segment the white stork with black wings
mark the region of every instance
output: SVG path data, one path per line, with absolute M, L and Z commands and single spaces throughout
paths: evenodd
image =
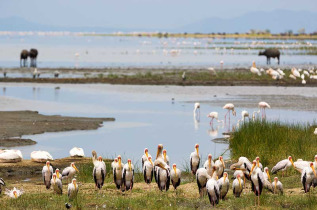
M 294 166 L 294 168 L 296 168 L 294 164 L 291 156 L 289 156 L 288 159 L 285 159 L 279 162 L 273 167 L 271 172 L 273 173 L 271 174 L 275 174 L 279 171 L 282 171 L 282 178 L 284 175 L 284 171 L 285 171 L 292 166 Z
M 122 173 L 124 165 L 122 162 L 121 156 L 119 155 L 117 159 L 118 159 L 118 163 L 116 164 L 115 165 L 113 172 L 114 182 L 116 185 L 117 189 L 118 189 L 122 188 L 123 184 L 122 179 Z
M 125 186 L 125 190 L 132 190 L 134 182 L 134 167 L 132 163 L 131 164 L 131 159 L 128 159 L 128 163 L 125 164 L 123 168 L 122 178 L 123 180 L 123 185 Z
M 262 192 L 263 186 L 265 181 L 263 175 L 263 173 L 259 167 L 257 167 L 257 162 L 255 161 L 253 161 L 252 167 L 250 173 L 251 180 L 252 186 L 252 190 L 258 198 L 258 205 L 260 205 L 260 196 Z
M 67 166 L 62 172 L 62 177 L 63 181 L 65 179 L 67 179 L 67 182 L 68 184 L 70 179 L 71 181 L 74 176 L 77 170 L 78 173 L 79 171 L 75 165 L 75 164 L 73 161 L 68 168 Z
M 58 178 L 57 177 L 56 173 L 54 173 L 50 182 L 51 182 L 51 185 L 54 191 L 58 194 L 62 194 L 63 189 L 61 180 Z
M 152 157 L 148 152 L 148 148 L 145 148 L 144 150 L 144 154 L 141 159 L 142 163 L 142 169 L 144 165 L 144 162 L 148 160 L 149 157 L 153 158 Z
M 196 180 L 199 191 L 200 197 L 203 197 L 206 193 L 206 184 L 208 180 L 212 178 L 212 176 L 210 176 L 205 168 L 199 168 L 196 173 Z M 213 174 L 216 169 L 216 168 L 217 167 L 213 166 L 211 174 Z
M 301 182 L 302 182 L 305 193 L 309 192 L 310 191 L 310 187 L 312 186 L 314 178 L 317 178 L 316 173 L 313 163 L 310 163 L 310 166 L 303 169 L 305 170 L 302 171 L 301 178 Z
M 156 168 L 156 175 L 155 173 L 157 183 L 159 188 L 162 192 L 164 190 L 168 191 L 169 190 L 170 182 L 170 167 L 166 164 L 162 158 L 157 158 L 159 159 L 155 160 L 154 165 Z
M 43 178 L 45 186 L 46 186 L 46 189 L 50 189 L 51 185 L 51 181 L 53 173 L 53 169 L 52 166 L 51 166 L 49 161 L 47 161 L 45 166 L 43 166 L 42 173 Z
M 105 178 L 106 174 L 106 165 L 101 156 L 99 156 L 97 160 L 93 160 L 94 167 L 93 172 L 93 174 L 95 185 L 96 188 L 101 189 L 104 183 Z
M 76 179 L 72 179 L 72 181 L 69 185 L 68 183 L 68 197 L 70 201 L 77 197 L 78 191 L 79 190 Z
M 152 160 L 151 156 L 150 158 L 149 156 L 148 160 L 145 161 L 143 167 L 143 174 L 145 183 L 150 184 L 152 181 L 154 169 L 153 170 L 154 166 Z
M 190 158 L 190 166 L 192 174 L 195 175 L 198 168 L 199 168 L 200 162 L 199 150 L 199 146 L 197 143 L 195 146 L 195 151 L 191 153 Z
M 177 168 L 175 163 L 174 165 L 173 163 L 173 170 L 171 172 L 171 181 L 174 188 L 176 190 L 179 185 L 180 185 L 181 181 L 181 173 L 180 169 Z

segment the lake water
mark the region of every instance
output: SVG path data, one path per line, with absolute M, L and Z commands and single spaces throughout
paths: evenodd
M 211 39 L 204 38 L 200 39 L 190 38 L 166 38 L 136 37 L 100 36 L 86 36 L 75 34 L 64 34 L 56 35 L 41 33 L 0 33 L 0 68 L 13 67 L 18 67 L 20 53 L 22 49 L 36 48 L 39 50 L 38 63 L 38 67 L 126 67 L 179 68 L 203 68 L 212 66 L 216 68 L 220 68 L 220 61 L 224 62 L 223 67 L 228 68 L 249 67 L 254 60 L 259 65 L 266 65 L 266 58 L 262 56 L 258 56 L 259 48 L 276 47 L 280 49 L 283 55 L 281 57 L 281 66 L 288 67 L 294 66 L 305 67 L 317 64 L 316 48 L 317 44 L 317 40 L 263 40 L 259 39 L 255 40 L 245 39 Z M 276 65 L 276 61 L 272 59 L 272 65 Z
M 200 143 L 200 153 L 204 160 L 209 152 L 216 158 L 228 149 L 227 144 L 213 142 L 213 138 L 221 138 L 224 131 L 231 130 L 231 126 L 224 126 L 220 123 L 209 126 L 209 119 L 205 116 L 212 111 L 218 111 L 221 120 L 226 112 L 218 102 L 223 100 L 233 102 L 239 99 L 238 91 L 247 94 L 250 87 L 189 87 L 167 86 L 139 86 L 95 84 L 91 85 L 79 85 L 29 84 L 0 83 L 0 110 L 35 110 L 43 114 L 51 115 L 56 114 L 70 116 L 105 117 L 116 117 L 116 122 L 105 122 L 103 126 L 97 130 L 87 131 L 77 131 L 50 133 L 27 136 L 22 138 L 31 138 L 39 143 L 35 145 L 16 148 L 21 150 L 25 159 L 29 159 L 31 151 L 38 150 L 46 150 L 55 158 L 69 157 L 69 150 L 75 146 L 83 148 L 87 156 L 91 156 L 91 151 L 95 149 L 99 155 L 111 158 L 121 154 L 125 159 L 130 158 L 136 163 L 140 164 L 140 158 L 145 147 L 149 148 L 149 153 L 155 156 L 157 145 L 161 143 L 167 151 L 171 161 L 181 166 L 188 162 L 190 153 L 194 151 L 195 143 Z M 315 118 L 315 112 L 301 111 L 294 111 L 287 109 L 276 109 L 272 107 L 267 113 L 268 120 L 278 119 L 290 122 L 312 122 Z M 253 87 L 254 94 L 280 94 L 285 93 L 285 88 L 273 87 L 268 87 L 264 90 L 259 87 Z M 201 105 L 201 122 L 196 122 L 193 117 L 193 105 L 195 101 L 204 101 Z M 314 88 L 306 88 L 304 92 L 299 88 L 291 88 L 286 91 L 290 94 L 302 93 L 308 95 L 314 92 Z M 237 117 L 231 119 L 231 125 L 235 125 L 240 116 L 241 111 L 246 107 L 237 107 Z M 251 113 L 257 109 L 257 103 L 253 109 L 246 109 Z M 229 157 L 229 152 L 225 152 L 225 157 Z M 218 97 L 213 97 L 216 92 Z M 57 85 L 61 89 L 56 89 Z

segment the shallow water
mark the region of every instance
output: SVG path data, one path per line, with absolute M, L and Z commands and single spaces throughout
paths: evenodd
M 254 59 L 258 65 L 266 65 L 266 58 L 262 56 L 258 56 L 258 47 L 277 47 L 282 50 L 281 65 L 287 67 L 295 65 L 300 66 L 317 65 L 317 56 L 308 54 L 312 49 L 316 50 L 317 40 L 305 40 L 301 41 L 291 40 L 272 40 L 222 39 L 167 38 L 133 37 L 93 36 L 64 35 L 62 36 L 56 36 L 45 34 L 39 34 L 35 33 L 31 35 L 14 33 L 12 34 L 0 34 L 0 67 L 19 67 L 19 56 L 22 49 L 36 48 L 39 50 L 38 67 L 148 67 L 161 67 L 168 68 L 181 67 L 188 68 L 212 66 L 218 68 L 220 67 L 220 61 L 224 61 L 224 68 L 241 67 L 249 67 Z M 276 64 L 276 60 L 272 60 L 272 65 Z
M 139 160 L 145 147 L 149 148 L 149 153 L 155 156 L 157 144 L 162 143 L 170 156 L 171 164 L 175 163 L 181 166 L 188 162 L 190 153 L 194 151 L 195 143 L 200 143 L 200 153 L 204 160 L 209 152 L 216 158 L 228 149 L 228 144 L 214 143 L 211 139 L 223 137 L 222 133 L 231 130 L 231 126 L 222 126 L 222 123 L 215 123 L 212 128 L 209 124 L 209 119 L 205 116 L 211 111 L 218 111 L 221 120 L 226 112 L 216 102 L 220 100 L 226 100 L 233 102 L 241 97 L 235 94 L 226 95 L 233 88 L 219 87 L 202 87 L 150 86 L 100 85 L 59 85 L 60 89 L 56 89 L 57 85 L 45 84 L 8 84 L 2 83 L 0 87 L 0 110 L 35 110 L 43 114 L 57 114 L 70 116 L 115 117 L 116 122 L 105 122 L 101 129 L 89 131 L 78 131 L 38 134 L 38 135 L 23 136 L 23 138 L 31 138 L 39 143 L 35 145 L 19 147 L 26 159 L 30 158 L 30 153 L 35 150 L 46 150 L 51 153 L 54 158 L 61 158 L 69 155 L 69 150 L 75 146 L 84 148 L 86 155 L 91 157 L 91 151 L 95 150 L 103 156 L 111 158 L 121 154 L 125 159 L 132 158 L 133 162 L 140 164 Z M 267 116 L 269 120 L 279 119 L 290 122 L 306 122 L 315 120 L 315 112 L 299 111 L 293 111 L 286 109 L 278 109 L 267 110 Z M 205 100 L 201 105 L 200 123 L 193 119 L 193 103 L 197 100 Z M 236 125 L 236 121 L 240 118 L 240 113 L 245 107 L 237 107 L 237 117 L 231 119 L 231 125 Z M 267 94 L 272 93 L 278 94 L 284 90 L 274 87 L 268 87 Z M 254 87 L 254 94 L 261 94 L 262 90 Z M 307 88 L 305 94 L 309 94 L 315 90 Z M 302 91 L 297 88 L 291 88 L 290 92 Z M 254 109 L 246 109 L 251 113 L 257 109 L 255 104 Z M 217 92 L 217 98 L 213 97 L 213 92 Z M 229 152 L 225 152 L 225 157 L 229 157 Z M 173 103 L 171 97 L 175 98 Z

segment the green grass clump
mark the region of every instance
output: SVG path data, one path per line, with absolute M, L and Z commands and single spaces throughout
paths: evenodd
M 246 123 L 241 126 L 239 130 L 234 133 L 233 137 L 230 141 L 230 146 L 232 158 L 237 160 L 240 156 L 244 156 L 252 160 L 258 155 L 261 159 L 262 164 L 271 166 L 276 164 L 277 162 L 290 156 L 295 160 L 299 158 L 306 160 L 312 160 L 316 154 L 317 138 L 313 133 L 314 129 L 311 125 L 307 124 L 306 125 L 298 124 L 283 124 L 277 121 L 273 122 L 261 121 L 253 121 L 255 122 Z

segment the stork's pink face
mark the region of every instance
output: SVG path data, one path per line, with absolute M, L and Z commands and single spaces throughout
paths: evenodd
M 173 168 L 176 168 L 176 164 L 173 164 Z
M 258 157 L 256 157 L 256 161 L 259 161 L 261 159 Z
M 56 179 L 56 174 L 53 174 L 53 179 Z
M 208 156 L 209 161 L 210 160 L 212 159 L 212 155 L 210 153 Z
M 219 156 L 219 160 L 223 160 L 223 157 L 221 156 Z
M 121 156 L 118 156 L 117 160 L 118 158 L 118 161 L 121 161 Z
M 145 147 L 144 153 L 147 153 L 148 151 L 147 147 L 146 149 Z
M 148 157 L 148 160 L 152 160 L 152 158 L 150 157 Z
M 163 154 L 165 154 L 166 156 L 167 151 L 165 150 L 163 150 Z
M 275 177 L 274 180 L 275 181 L 277 182 L 278 181 L 278 177 Z
M 239 173 L 237 176 L 237 178 L 240 178 L 241 177 Z
M 128 163 L 131 163 L 131 159 L 128 159 Z
M 99 155 L 98 159 L 101 163 L 102 160 L 102 157 L 100 156 Z
M 291 162 L 292 158 L 290 155 L 288 158 Z
M 55 173 L 56 171 L 56 173 L 59 172 L 59 169 L 56 169 Z
M 116 158 L 113 160 L 116 162 L 118 162 L 118 159 Z
M 317 155 L 315 155 L 315 161 L 317 161 Z
M 196 143 L 195 148 L 199 148 L 199 145 L 197 144 Z
M 268 172 L 268 168 L 265 168 L 265 172 Z

